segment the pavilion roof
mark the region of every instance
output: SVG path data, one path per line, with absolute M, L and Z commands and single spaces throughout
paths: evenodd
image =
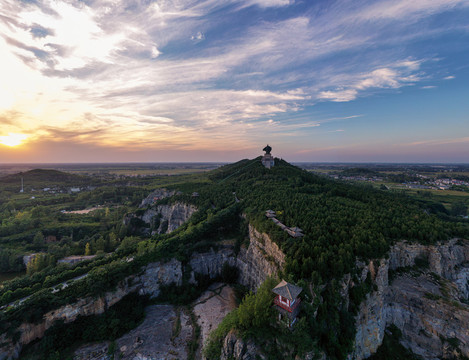
M 303 289 L 302 288 L 295 285 L 289 283 L 284 280 L 282 280 L 272 291 L 276 294 L 281 296 L 290 300 L 292 300 L 296 299 Z

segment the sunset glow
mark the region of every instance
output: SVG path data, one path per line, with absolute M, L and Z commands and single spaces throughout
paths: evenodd
M 0 0 L 0 132 L 3 145 L 18 146 L 29 136 L 27 150 L 13 154 L 6 147 L 0 148 L 0 162 L 213 161 L 232 161 L 258 155 L 264 143 L 273 144 L 275 155 L 293 161 L 467 162 L 469 150 L 469 70 L 469 2 L 465 0 L 365 0 L 358 2 L 343 0 L 300 1 L 296 0 L 194 0 L 136 2 L 128 0 L 86 2 L 43 0 L 32 1 Z
M 29 137 L 27 135 L 21 134 L 10 133 L 6 136 L 0 136 L 0 143 L 7 146 L 12 147 L 18 146 L 22 144 L 24 140 L 25 140 Z

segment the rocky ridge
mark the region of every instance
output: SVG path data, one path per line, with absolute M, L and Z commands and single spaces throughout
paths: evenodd
M 259 233 L 253 226 L 249 225 L 249 235 L 250 243 L 247 248 L 242 247 L 237 255 L 234 252 L 232 246 L 222 248 L 216 251 L 212 250 L 210 252 L 195 254 L 190 259 L 189 264 L 192 269 L 191 279 L 195 279 L 194 277 L 195 273 L 202 274 L 214 278 L 220 275 L 224 264 L 227 263 L 232 266 L 236 266 L 239 270 L 239 275 L 238 282 L 254 291 L 265 281 L 267 277 L 276 275 L 283 267 L 285 262 L 285 256 L 278 246 L 270 238 L 267 234 Z
M 184 271 L 186 270 L 181 262 L 175 259 L 169 261 L 150 263 L 142 269 L 142 273 L 138 276 L 132 276 L 122 281 L 114 292 L 110 292 L 101 297 L 95 298 L 83 298 L 76 302 L 51 311 L 45 314 L 42 322 L 35 324 L 23 323 L 19 328 L 21 336 L 18 342 L 12 343 L 4 333 L 0 337 L 0 360 L 18 357 L 23 345 L 27 344 L 36 339 L 44 336 L 45 331 L 49 328 L 58 320 L 62 320 L 66 323 L 72 322 L 79 316 L 85 316 L 101 314 L 109 307 L 116 303 L 129 293 L 137 291 L 143 295 L 148 295 L 152 298 L 158 297 L 161 285 L 181 285 Z M 212 250 L 206 253 L 194 254 L 189 261 L 190 277 L 195 282 L 196 274 L 206 275 L 214 278 L 220 275 L 225 262 L 240 269 L 239 281 L 244 285 L 254 290 L 270 275 L 274 275 L 283 264 L 284 258 L 277 246 L 270 239 L 267 235 L 262 235 L 250 227 L 251 244 L 245 249 L 241 249 L 237 256 L 234 252 L 233 246 L 223 248 L 218 251 Z
M 382 342 L 387 325 L 395 324 L 403 333 L 402 344 L 428 360 L 451 358 L 459 354 L 469 356 L 469 333 L 465 330 L 469 321 L 469 307 L 463 302 L 468 299 L 469 241 L 452 240 L 444 243 L 433 245 L 424 245 L 401 242 L 391 248 L 387 259 L 371 261 L 367 264 L 358 264 L 361 269 L 359 280 L 364 281 L 369 273 L 376 288 L 360 305 L 356 321 L 355 347 L 349 359 L 364 359 L 374 353 Z M 250 244 L 235 254 L 232 245 L 204 253 L 193 254 L 186 268 L 176 259 L 148 264 L 139 276 L 132 276 L 121 283 L 116 291 L 96 299 L 86 298 L 47 313 L 40 324 L 22 324 L 19 329 L 21 333 L 20 341 L 15 344 L 9 342 L 4 333 L 0 338 L 0 359 L 16 358 L 24 344 L 43 336 L 44 332 L 57 320 L 74 321 L 77 316 L 99 314 L 128 294 L 135 291 L 155 297 L 159 295 L 161 285 L 175 284 L 180 286 L 185 271 L 191 271 L 190 278 L 194 283 L 197 273 L 215 278 L 221 274 L 223 264 L 227 263 L 240 269 L 238 282 L 254 290 L 270 275 L 275 275 L 284 265 L 285 257 L 279 248 L 266 234 L 261 234 L 250 225 L 249 230 Z M 225 340 L 224 354 L 235 359 L 248 359 L 255 350 L 253 344 L 248 345 L 234 339 L 235 333 Z M 348 291 L 354 285 L 351 275 L 343 277 L 343 298 L 348 303 Z M 425 263 L 424 270 L 414 269 L 419 261 Z
M 361 305 L 356 320 L 355 348 L 349 359 L 364 359 L 374 353 L 382 342 L 387 325 L 395 324 L 402 332 L 402 344 L 417 354 L 428 360 L 454 358 L 457 354 L 469 356 L 469 334 L 466 329 L 469 322 L 469 307 L 466 303 L 468 298 L 469 242 L 454 239 L 448 242 L 432 245 L 410 244 L 406 242 L 400 242 L 391 248 L 388 259 L 382 259 L 377 262 L 370 262 L 364 269 L 363 274 L 370 272 L 377 287 L 376 291 L 372 292 Z M 390 281 L 390 273 L 395 278 Z M 422 265 L 418 266 L 419 260 Z
M 142 221 L 150 225 L 152 229 L 152 235 L 155 234 L 169 233 L 175 230 L 189 219 L 196 210 L 195 206 L 177 202 L 169 205 L 159 205 L 154 208 L 147 209 L 141 217 Z
M 229 360 L 233 359 L 242 360 L 254 360 L 258 357 L 264 359 L 263 355 L 259 355 L 257 349 L 255 345 L 252 341 L 245 341 L 237 336 L 235 332 L 232 329 L 225 338 L 220 359 L 221 360 Z

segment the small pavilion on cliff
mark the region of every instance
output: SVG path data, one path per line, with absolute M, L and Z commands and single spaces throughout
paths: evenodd
M 282 280 L 272 291 L 276 296 L 274 300 L 274 306 L 279 313 L 279 321 L 285 321 L 288 327 L 291 328 L 294 324 L 296 322 L 297 316 L 300 310 L 301 299 L 297 296 L 302 292 L 302 288 Z
M 269 169 L 274 166 L 274 158 L 270 153 L 272 149 L 268 144 L 263 150 L 265 153 L 261 160 L 262 164 L 267 168 Z

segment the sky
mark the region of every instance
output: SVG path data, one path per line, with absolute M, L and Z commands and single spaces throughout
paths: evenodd
M 334 162 L 437 162 L 469 163 L 469 0 L 142 0 L 138 1 L 122 0 L 0 0 L 0 163 L 233 161 L 259 156 L 267 143 L 273 147 L 272 154 L 289 161 Z

